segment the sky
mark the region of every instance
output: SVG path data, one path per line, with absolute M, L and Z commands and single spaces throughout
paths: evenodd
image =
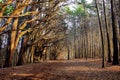
M 90 3 L 94 0 L 85 0 L 88 2 L 86 3 Z
M 69 6 L 72 10 L 73 8 L 75 5 L 76 4 L 70 4 Z M 92 2 L 94 0 L 86 0 L 88 4 Z M 75 0 L 73 0 L 73 1 L 74 1 Z

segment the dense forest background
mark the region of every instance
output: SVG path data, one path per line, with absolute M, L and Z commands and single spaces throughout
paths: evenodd
M 104 67 L 104 61 L 112 62 L 113 65 L 119 64 L 120 50 L 120 1 L 118 0 L 93 0 L 92 3 L 87 3 L 87 1 L 85 0 L 0 0 L 0 67 L 7 67 L 21 65 L 31 63 L 48 60 L 67 59 L 78 59 L 85 58 L 86 60 L 89 58 L 101 58 L 102 60 L 102 67 Z

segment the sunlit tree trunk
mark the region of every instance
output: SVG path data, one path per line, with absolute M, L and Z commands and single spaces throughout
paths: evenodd
M 10 42 L 11 40 L 10 44 L 11 42 L 10 47 L 10 51 L 9 55 L 10 53 L 9 62 L 9 66 L 10 66 L 14 65 L 12 63 L 13 57 L 16 47 L 15 45 L 17 44 L 15 44 L 17 33 L 18 32 L 13 30 L 17 30 L 18 20 L 18 18 L 16 18 L 13 23 L 11 34 L 11 38 Z
M 106 13 L 105 1 L 103 0 L 103 4 L 104 14 L 105 25 L 106 31 L 107 40 L 107 44 L 108 50 L 107 49 L 108 55 L 108 62 L 111 62 L 111 55 L 110 44 L 110 40 L 108 30 L 107 20 Z

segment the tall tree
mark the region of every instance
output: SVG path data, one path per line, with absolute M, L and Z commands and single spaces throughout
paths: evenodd
M 100 30 L 101 37 L 102 47 L 102 68 L 104 68 L 104 45 L 103 38 L 102 27 L 100 18 L 98 6 L 97 0 L 95 0 L 95 3 L 97 11 L 98 18 Z
M 111 55 L 110 44 L 110 40 L 108 31 L 107 18 L 106 13 L 105 0 L 103 0 L 103 4 L 104 14 L 105 25 L 106 31 L 107 40 L 107 44 L 108 50 L 107 49 L 108 55 L 108 62 L 111 62 Z
M 118 47 L 117 34 L 117 28 L 115 18 L 114 5 L 115 7 L 114 3 L 114 0 L 111 0 L 111 13 L 112 19 L 112 23 L 113 37 L 113 63 L 111 64 L 115 65 L 119 64 L 118 51 Z

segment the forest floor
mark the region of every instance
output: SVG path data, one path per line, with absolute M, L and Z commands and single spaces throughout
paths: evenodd
M 0 80 L 120 80 L 120 65 L 114 66 L 111 65 L 111 63 L 105 63 L 106 68 L 101 68 L 101 60 L 99 59 L 90 59 L 86 60 L 82 59 L 83 60 L 76 59 L 74 60 L 66 60 L 48 61 L 36 63 L 20 66 L 13 67 L 9 68 L 0 69 Z

